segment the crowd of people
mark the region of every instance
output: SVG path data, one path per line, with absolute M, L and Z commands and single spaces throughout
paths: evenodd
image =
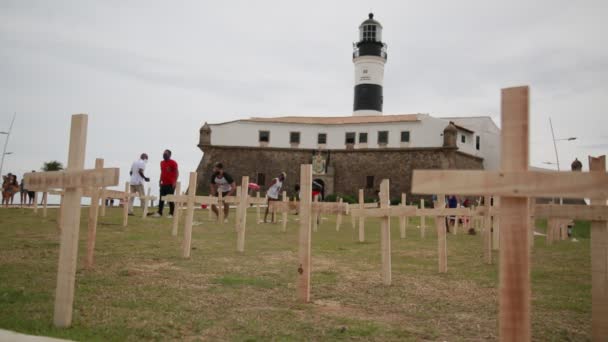
M 32 206 L 35 200 L 35 191 L 28 191 L 25 186 L 22 178 L 20 183 L 15 174 L 10 173 L 2 176 L 3 181 L 2 186 L 2 203 L 5 207 L 18 205 L 22 207 L 25 206 Z M 20 195 L 20 202 L 15 205 L 15 196 L 19 193 Z

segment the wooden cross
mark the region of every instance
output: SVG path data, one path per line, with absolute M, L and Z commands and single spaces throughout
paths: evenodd
M 392 277 L 391 271 L 390 226 L 390 217 L 396 217 L 411 216 L 416 214 L 416 207 L 403 205 L 392 207 L 390 206 L 389 179 L 385 179 L 381 181 L 380 190 L 380 208 L 362 208 L 359 204 L 359 208 L 355 208 L 350 210 L 352 216 L 361 218 L 364 217 L 377 217 L 381 218 L 381 246 L 382 274 L 383 284 L 390 285 Z
M 405 240 L 406 236 L 406 230 L 408 222 L 408 216 L 399 216 L 400 234 L 400 238 Z M 406 206 L 406 194 L 402 192 L 401 199 L 401 206 Z
M 153 201 L 157 199 L 157 197 L 151 195 L 151 190 L 149 186 L 148 191 L 146 196 L 143 196 L 143 195 L 139 197 L 143 204 L 143 213 L 142 218 L 144 218 L 145 219 L 148 215 L 148 210 L 149 204 L 148 206 L 148 201 Z
M 171 235 L 175 237 L 176 235 L 177 237 L 178 230 L 180 211 L 180 210 L 182 203 L 178 201 L 177 200 L 174 204 L 174 212 L 172 224 L 172 230 Z M 176 182 L 175 194 L 180 195 L 181 193 L 181 184 L 178 180 L 178 182 Z
M 496 207 L 496 202 L 492 201 L 492 197 L 487 194 L 484 198 L 484 206 L 478 206 L 472 210 L 475 214 L 481 216 L 482 228 L 482 235 L 483 257 L 485 264 L 492 264 L 493 236 L 493 223 L 498 221 L 497 215 L 498 211 Z
M 190 172 L 189 178 L 188 193 L 187 195 L 167 195 L 162 197 L 162 200 L 167 202 L 182 203 L 186 205 L 186 211 L 184 231 L 183 250 L 182 256 L 185 258 L 189 258 L 191 254 L 192 228 L 193 222 L 194 208 L 195 204 L 205 204 L 209 205 L 218 203 L 218 198 L 209 196 L 196 196 L 197 174 L 196 172 Z
M 423 215 L 419 215 L 420 221 L 420 235 L 423 240 L 425 238 L 426 226 L 426 217 Z M 425 203 L 424 199 L 420 199 L 420 208 L 423 209 L 425 208 Z
M 129 182 L 125 182 L 125 190 L 123 194 L 122 200 L 123 204 L 123 227 L 125 227 L 128 225 L 129 203 L 131 197 L 135 197 L 139 195 L 136 191 L 136 193 L 130 193 L 130 186 Z
M 590 205 L 558 205 L 554 204 L 538 205 L 534 207 L 534 216 L 541 218 L 550 218 L 550 220 L 586 220 L 591 221 L 591 249 L 592 303 L 592 341 L 600 341 L 608 336 L 608 207 L 606 201 L 607 195 L 598 194 L 590 197 Z M 604 155 L 598 158 L 589 157 L 589 166 L 590 172 L 586 175 L 601 176 L 606 176 L 606 159 Z
M 100 198 L 100 192 L 101 188 L 100 187 L 96 188 L 91 188 L 91 203 L 89 209 L 88 225 L 87 248 L 87 255 L 85 261 L 85 268 L 92 268 L 94 260 L 93 261 L 96 238 L 96 231 L 97 225 L 99 204 Z M 104 160 L 98 157 L 95 162 L 95 169 L 103 169 L 104 164 Z
M 359 189 L 358 198 L 358 209 L 375 208 L 379 207 L 377 203 L 365 203 L 364 200 L 364 191 L 363 189 Z M 358 234 L 359 242 L 364 242 L 365 240 L 365 216 L 359 216 L 359 229 Z
M 27 173 L 24 176 L 28 189 L 35 191 L 45 191 L 50 188 L 58 188 L 65 189 L 63 202 L 64 210 L 62 217 L 62 228 L 60 242 L 58 273 L 54 313 L 54 324 L 58 327 L 67 327 L 71 325 L 73 309 L 75 278 L 77 262 L 81 208 L 81 200 L 83 188 L 107 186 L 118 184 L 119 172 L 118 168 L 104 169 L 84 170 L 88 116 L 84 114 L 72 115 L 67 169 L 62 171 Z
M 413 193 L 434 193 L 441 191 L 454 194 L 471 195 L 500 195 L 500 241 L 499 336 L 502 341 L 529 341 L 531 337 L 530 328 L 530 281 L 529 214 L 528 197 L 600 198 L 605 200 L 608 196 L 608 175 L 604 172 L 592 172 L 585 174 L 577 172 L 561 172 L 551 173 L 535 171 L 528 171 L 529 158 L 528 87 L 502 89 L 501 109 L 502 113 L 501 154 L 501 171 L 415 170 L 413 174 Z
M 282 215 L 282 228 L 283 232 L 286 232 L 288 220 L 288 212 L 283 212 Z M 282 201 L 288 204 L 289 199 L 287 196 L 287 191 L 283 191 L 282 194 Z
M 447 247 L 446 224 L 446 216 L 468 215 L 471 211 L 467 208 L 445 208 L 445 195 L 441 194 L 437 194 L 438 201 L 435 203 L 436 207 L 432 209 L 416 209 L 416 215 L 421 216 L 434 216 L 437 233 L 438 249 L 438 268 L 440 273 L 447 273 Z
M 336 219 L 336 231 L 339 233 L 342 222 L 342 214 L 340 213 L 338 213 Z M 344 199 L 340 198 L 338 199 L 338 203 L 342 204 Z

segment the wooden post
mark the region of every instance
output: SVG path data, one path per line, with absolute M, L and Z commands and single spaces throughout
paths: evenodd
M 365 219 L 363 216 L 359 218 L 359 242 L 364 242 L 365 240 Z M 363 189 L 359 189 L 358 197 L 359 203 L 359 207 L 360 209 L 364 209 L 364 193 Z
M 172 230 L 171 235 L 175 237 L 177 236 L 178 230 L 179 219 L 181 204 L 181 202 L 177 202 L 175 203 L 174 212 L 172 226 Z M 181 183 L 178 181 L 176 184 L 175 193 L 178 195 L 182 194 L 181 193 Z
M 36 215 L 38 211 L 38 191 L 34 191 L 34 198 L 33 211 Z
M 245 244 L 246 222 L 246 213 L 248 205 L 248 192 L 249 176 L 243 176 L 240 189 L 241 189 L 239 196 L 239 201 L 237 209 L 237 219 L 238 223 L 237 238 L 237 251 L 243 253 Z
M 208 211 L 208 220 L 211 221 L 213 220 L 213 213 L 212 206 L 210 205 L 207 207 Z
M 43 192 L 43 198 L 42 196 L 43 205 L 42 216 L 46 218 L 47 216 L 48 192 L 44 191 L 46 192 Z
M 530 217 L 529 230 L 529 234 L 530 234 L 529 238 L 529 242 L 531 249 L 534 245 L 535 238 L 534 232 L 535 234 L 535 221 L 534 210 L 535 202 L 536 202 L 535 198 L 529 198 L 529 204 L 528 202 L 529 208 Z
M 307 303 L 310 301 L 310 286 L 311 264 L 311 208 L 312 178 L 312 165 L 309 164 L 305 165 L 301 165 L 300 175 L 301 193 L 299 214 L 300 216 L 299 241 L 299 251 L 298 255 L 299 263 L 297 281 L 297 297 L 300 302 Z
M 592 286 L 592 341 L 600 341 L 608 337 L 608 221 L 591 221 L 591 252 Z M 595 174 L 606 173 L 606 159 L 604 155 L 598 158 L 589 157 L 589 164 L 590 172 Z M 590 198 L 590 205 L 606 205 L 606 198 L 598 198 Z
M 62 214 L 62 219 L 57 283 L 54 312 L 54 325 L 58 327 L 68 327 L 71 325 L 73 309 L 75 279 L 78 249 L 80 220 L 81 215 L 80 204 L 83 188 L 67 188 L 64 192 L 64 198 L 63 203 L 65 211 Z M 86 145 L 88 116 L 84 114 L 72 116 L 70 139 L 67 167 L 67 171 L 78 171 L 83 170 L 84 166 Z
M 336 231 L 338 232 L 340 231 L 340 227 L 342 223 L 342 214 L 340 213 L 338 213 L 336 219 Z M 342 204 L 343 203 L 343 199 L 341 198 L 339 198 L 338 203 Z
M 130 192 L 130 186 L 129 182 L 125 182 L 125 196 L 123 200 L 123 227 L 126 227 L 128 224 L 128 214 L 129 200 L 132 194 Z
M 256 200 L 257 198 L 256 207 L 256 215 L 257 219 L 256 220 L 257 224 L 260 224 L 261 222 L 261 218 L 260 201 L 260 194 L 259 190 L 256 194 Z
M 91 204 L 89 208 L 88 226 L 87 249 L 87 254 L 85 262 L 85 268 L 92 268 L 94 260 L 94 253 L 96 238 L 96 229 L 98 217 L 98 212 L 100 196 L 100 189 L 96 188 L 92 188 L 91 200 Z M 98 157 L 95 162 L 95 169 L 103 169 L 104 165 L 104 160 Z
M 194 204 L 193 200 L 189 200 L 187 204 L 185 223 L 184 232 L 183 253 L 182 254 L 184 258 L 189 258 L 191 254 L 192 229 L 194 209 Z M 188 188 L 188 197 L 191 198 L 195 197 L 196 188 L 197 182 L 197 172 L 190 172 Z M 221 197 L 221 193 L 219 190 L 218 192 Z M 223 209 L 218 212 L 223 212 Z
M 57 213 L 57 218 L 56 218 L 59 231 L 62 231 L 63 223 L 63 219 L 64 199 L 64 193 L 62 192 L 60 196 L 60 202 Z
M 288 213 L 287 212 L 283 212 L 282 215 L 282 228 L 283 232 L 286 232 L 287 226 L 288 217 Z M 287 192 L 285 191 L 283 191 L 282 196 L 282 201 L 288 205 L 289 199 L 287 196 Z
M 438 268 L 440 273 L 447 273 L 447 245 L 446 220 L 446 216 L 436 216 L 435 219 L 436 226 L 438 239 Z M 438 201 L 437 202 L 439 208 L 445 208 L 445 194 L 437 194 Z
M 521 197 L 512 197 L 502 196 L 500 200 L 500 237 L 499 241 L 500 245 L 499 329 L 501 341 L 527 341 L 531 340 L 530 309 L 530 256 L 528 227 L 529 219 L 527 198 Z M 501 118 L 502 133 L 501 138 L 501 171 L 527 171 L 529 163 L 529 93 L 528 86 L 502 89 Z
M 494 217 L 493 215 L 492 228 L 492 249 L 495 250 L 499 250 L 500 246 L 500 217 L 499 215 L 495 215 Z M 494 201 L 492 207 L 500 207 L 500 197 L 494 197 Z
M 318 212 L 314 212 L 312 215 L 312 221 L 313 231 L 316 232 L 318 231 L 318 227 L 319 223 L 318 224 L 319 219 L 319 215 Z M 318 203 L 318 199 L 319 195 L 315 195 L 314 200 L 315 203 Z
M 381 217 L 381 239 L 382 271 L 383 285 L 391 285 L 391 250 L 390 227 L 390 217 Z M 390 195 L 389 190 L 390 188 L 388 179 L 383 179 L 380 185 L 380 209 L 386 209 L 390 207 Z
M 400 229 L 400 238 L 405 240 L 406 236 L 407 220 L 407 216 L 401 216 L 399 217 Z M 406 206 L 406 194 L 402 192 L 401 201 L 401 206 Z
M 235 216 L 235 232 L 239 231 L 241 215 L 240 211 L 241 209 L 241 204 L 240 200 L 241 196 L 241 186 L 237 186 L 236 191 L 236 195 L 235 202 L 237 206 L 236 205 Z M 227 201 L 227 199 L 224 200 Z
M 350 214 L 351 218 L 351 224 L 353 232 L 354 234 L 354 230 L 356 229 L 356 220 L 355 216 L 351 215 Z M 349 206 L 349 210 L 351 208 L 352 204 L 346 204 Z
M 420 235 L 423 240 L 425 238 L 426 226 L 426 217 L 422 215 L 423 216 L 420 216 Z M 425 208 L 425 203 L 424 199 L 420 199 L 420 208 L 423 209 Z
M 218 211 L 218 219 L 220 224 L 223 224 L 224 222 L 224 210 L 223 193 L 220 191 L 218 191 L 218 207 L 217 205 Z
M 102 188 L 101 195 L 101 206 L 99 212 L 99 216 L 104 217 L 105 217 L 106 213 L 106 198 L 105 191 L 104 193 L 105 188 Z
M 484 260 L 486 264 L 492 264 L 492 235 L 491 231 L 492 227 L 492 217 L 490 211 L 491 196 L 485 196 L 484 203 L 485 201 L 484 205 L 486 212 L 483 218 L 483 229 L 482 238 L 483 246 Z

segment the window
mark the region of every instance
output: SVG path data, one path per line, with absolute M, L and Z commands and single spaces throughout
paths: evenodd
M 466 143 L 466 136 L 465 135 L 461 135 L 461 141 L 462 143 Z
M 300 142 L 300 132 L 290 132 L 290 143 L 293 144 L 299 144 Z
M 409 142 L 410 140 L 410 132 L 408 131 L 402 131 L 401 134 L 401 142 Z
M 345 144 L 355 144 L 355 136 L 356 136 L 354 132 L 347 132 L 345 136 Z
M 269 142 L 270 131 L 259 131 L 259 142 Z
M 366 176 L 366 189 L 373 189 L 374 187 L 374 176 Z
M 476 136 L 476 150 L 480 150 L 480 136 Z
M 380 144 L 384 145 L 388 144 L 388 131 L 379 131 L 378 134 L 378 144 Z
M 362 37 L 364 41 L 375 40 L 376 40 L 376 25 L 364 25 L 363 30 L 363 37 Z
M 257 184 L 262 187 L 265 185 L 265 174 L 263 173 L 258 173 L 257 176 Z
M 327 134 L 325 133 L 319 133 L 318 136 L 318 144 L 326 144 L 327 142 Z
M 366 133 L 361 132 L 360 134 L 359 132 L 359 142 L 360 144 L 367 143 L 368 139 L 368 134 Z

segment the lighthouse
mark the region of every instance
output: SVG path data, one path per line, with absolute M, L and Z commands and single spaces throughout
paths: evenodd
M 353 116 L 374 115 L 382 115 L 383 99 L 383 86 L 384 68 L 387 58 L 387 48 L 386 44 L 382 42 L 382 25 L 374 19 L 373 13 L 369 13 L 369 18 L 361 23 L 359 27 L 359 41 L 353 44 L 353 61 L 355 68 L 355 78 Z

